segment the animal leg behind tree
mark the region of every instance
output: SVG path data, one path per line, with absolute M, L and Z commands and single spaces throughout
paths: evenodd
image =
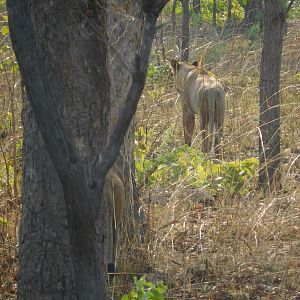
M 188 108 L 187 109 L 184 105 L 183 110 L 183 120 L 184 136 L 185 144 L 191 146 L 195 123 L 195 116 L 193 112 Z
M 123 210 L 125 197 L 125 191 L 123 183 L 119 176 L 115 172 L 111 171 L 107 174 L 104 189 L 104 196 L 107 203 L 107 215 L 108 235 L 106 245 L 106 254 L 107 268 L 109 273 L 114 273 L 116 265 L 116 257 L 119 235 L 121 224 Z

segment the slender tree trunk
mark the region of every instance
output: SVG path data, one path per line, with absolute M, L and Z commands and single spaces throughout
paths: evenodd
M 172 2 L 172 6 L 171 21 L 171 34 L 173 37 L 176 31 L 176 10 L 177 0 L 173 0 Z
M 183 61 L 187 61 L 189 58 L 189 4 L 188 0 L 181 0 L 182 4 L 182 38 L 181 51 L 180 60 Z
M 227 0 L 228 4 L 227 2 L 227 20 L 226 22 L 228 27 L 231 27 L 232 25 L 232 0 Z
M 156 58 L 156 62 L 157 66 L 160 66 L 161 64 L 160 57 L 159 48 L 160 48 L 158 36 L 156 35 L 159 33 L 156 33 L 155 40 L 155 50 L 154 50 Z
M 283 30 L 285 22 L 285 17 L 283 9 L 282 1 L 278 0 L 264 0 L 265 4 L 265 20 L 263 46 L 260 71 L 260 122 L 259 126 L 260 130 L 259 149 L 260 168 L 259 175 L 259 183 L 263 188 L 272 190 L 278 186 L 279 182 L 280 154 L 280 96 L 279 92 L 280 88 L 280 74 L 282 53 L 283 37 Z
M 163 25 L 160 29 L 160 36 L 159 34 L 160 42 L 161 58 L 164 64 L 166 63 L 165 47 L 164 38 L 164 28 Z
M 217 18 L 217 0 L 213 0 L 213 26 L 216 27 L 217 27 L 217 20 L 216 22 Z
M 244 13 L 244 18 L 240 26 L 242 30 L 245 30 L 251 27 L 252 25 L 257 24 L 262 21 L 263 11 L 263 5 L 262 0 L 248 0 L 246 6 L 245 4 Z
M 202 14 L 201 13 L 201 0 L 193 0 L 193 12 L 198 15 Z

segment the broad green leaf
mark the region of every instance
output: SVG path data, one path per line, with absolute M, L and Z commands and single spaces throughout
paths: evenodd
M 8 220 L 6 218 L 0 217 L 0 224 L 2 224 L 3 225 L 8 223 Z
M 3 35 L 5 36 L 9 34 L 9 30 L 8 26 L 4 25 L 6 26 L 2 26 L 1 29 L 2 36 Z

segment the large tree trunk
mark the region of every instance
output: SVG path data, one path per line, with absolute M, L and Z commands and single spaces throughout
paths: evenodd
M 156 20 L 167 1 L 159 0 L 149 3 L 145 1 L 143 5 L 145 21 L 142 43 L 132 74 L 132 82 L 117 123 L 106 145 L 109 128 L 110 94 L 110 83 L 107 67 L 107 45 L 106 0 L 86 3 L 81 1 L 52 1 L 47 4 L 41 4 L 31 0 L 8 0 L 10 34 L 28 96 L 27 113 L 24 119 L 25 136 L 27 140 L 24 147 L 24 183 L 23 214 L 21 227 L 19 294 L 19 299 L 106 299 L 105 273 L 103 246 L 105 239 L 106 226 L 105 209 L 102 197 L 105 176 L 115 161 L 134 113 L 145 83 L 150 51 L 156 28 Z
M 279 92 L 280 86 L 280 74 L 282 53 L 283 37 L 283 30 L 285 22 L 285 17 L 283 9 L 282 1 L 278 0 L 265 0 L 265 20 L 263 46 L 260 71 L 260 128 L 259 151 L 260 166 L 259 177 L 259 183 L 264 189 L 268 188 L 272 190 L 276 187 L 279 182 L 280 152 L 280 96 Z
M 66 203 L 75 205 L 76 200 L 84 202 L 88 196 L 83 188 L 76 196 L 77 189 L 71 189 L 72 183 L 66 182 L 67 187 L 63 189 L 61 183 L 64 178 L 59 178 L 46 149 L 30 104 L 26 101 L 23 120 L 24 132 L 22 214 L 19 257 L 20 268 L 18 289 L 19 299 L 77 299 L 78 295 L 91 299 L 98 297 L 103 300 L 106 294 L 105 283 L 105 268 L 103 258 L 103 249 L 97 237 L 105 236 L 102 230 L 96 236 L 92 219 L 83 209 L 82 214 L 90 230 L 81 234 L 79 229 L 72 232 L 72 226 L 76 226 L 78 219 L 71 223 Z M 21 13 L 26 15 L 27 21 L 32 23 L 37 54 L 42 61 L 44 74 L 42 80 L 47 80 L 57 110 L 64 127 L 68 129 L 70 135 L 75 142 L 75 146 L 82 160 L 88 164 L 90 157 L 95 157 L 105 145 L 108 131 L 110 104 L 109 97 L 108 73 L 105 66 L 107 61 L 105 10 L 93 9 L 91 17 L 87 16 L 89 8 L 81 1 L 64 1 L 38 2 L 31 0 L 24 1 L 25 8 Z M 98 219 L 100 229 L 105 227 L 102 210 Z M 34 96 L 27 85 L 28 98 Z M 41 98 L 40 101 L 48 101 Z M 49 116 L 53 113 L 49 110 Z
M 187 0 L 181 0 L 182 4 L 182 38 L 181 51 L 180 60 L 183 61 L 187 61 L 189 58 L 189 1 Z

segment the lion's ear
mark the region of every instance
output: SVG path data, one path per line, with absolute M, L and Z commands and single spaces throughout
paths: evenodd
M 171 59 L 170 63 L 172 68 L 175 70 L 178 68 L 179 64 L 177 60 L 175 59 Z
M 193 66 L 198 67 L 198 61 L 194 61 L 192 64 Z

